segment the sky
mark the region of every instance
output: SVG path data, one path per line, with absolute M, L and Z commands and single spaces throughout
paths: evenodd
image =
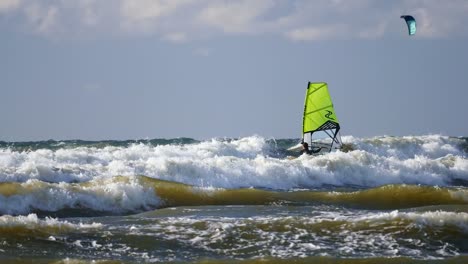
M 359 137 L 439 134 L 453 136 L 468 136 L 468 103 L 468 0 L 399 0 L 391 1 L 369 0 L 235 0 L 0 0 L 0 141 L 14 141 L 82 139 L 87 140 L 165 138 L 188 137 L 198 139 L 209 139 L 215 137 L 240 137 L 257 135 L 267 138 L 297 138 L 301 136 L 304 96 L 308 82 L 327 82 L 344 135 Z M 404 21 L 399 15 L 412 14 L 417 21 L 417 34 L 409 37 Z

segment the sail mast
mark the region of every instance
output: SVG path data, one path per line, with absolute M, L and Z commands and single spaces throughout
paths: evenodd
M 328 86 L 326 82 L 313 83 L 309 82 L 307 87 L 304 105 L 302 133 L 302 140 L 311 146 L 315 145 L 325 149 L 324 145 L 313 141 L 313 137 L 314 133 L 321 132 L 328 136 L 331 141 L 331 143 L 325 148 L 331 151 L 335 143 L 341 146 L 341 141 L 339 138 L 338 140 L 340 127 L 338 119 L 334 110 L 332 101 L 328 90 Z

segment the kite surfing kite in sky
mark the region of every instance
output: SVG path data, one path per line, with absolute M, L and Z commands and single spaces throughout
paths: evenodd
M 408 30 L 409 35 L 414 35 L 416 32 L 416 21 L 413 16 L 409 15 L 403 15 L 399 18 L 403 18 L 407 24 Z

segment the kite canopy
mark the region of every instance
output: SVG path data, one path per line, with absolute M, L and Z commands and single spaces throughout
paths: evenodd
M 416 21 L 413 16 L 409 15 L 403 15 L 399 18 L 403 18 L 407 24 L 408 30 L 409 35 L 414 35 L 416 32 Z

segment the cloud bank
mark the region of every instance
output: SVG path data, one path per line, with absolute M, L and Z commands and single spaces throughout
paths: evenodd
M 59 37 L 96 35 L 157 36 L 164 40 L 176 43 L 184 43 L 194 39 L 218 37 L 228 35 L 274 35 L 294 41 L 316 41 L 330 39 L 378 39 L 386 35 L 403 36 L 405 32 L 403 21 L 398 17 L 403 14 L 410 14 L 416 17 L 418 24 L 417 38 L 438 38 L 468 35 L 468 31 L 463 25 L 468 22 L 468 2 L 464 0 L 441 1 L 437 0 L 397 0 L 393 1 L 363 0 L 296 0 L 292 1 L 270 0 L 97 0 L 76 0 L 72 1 L 58 0 L 0 0 L 0 24 L 13 28 L 26 28 L 29 32 L 43 36 Z

